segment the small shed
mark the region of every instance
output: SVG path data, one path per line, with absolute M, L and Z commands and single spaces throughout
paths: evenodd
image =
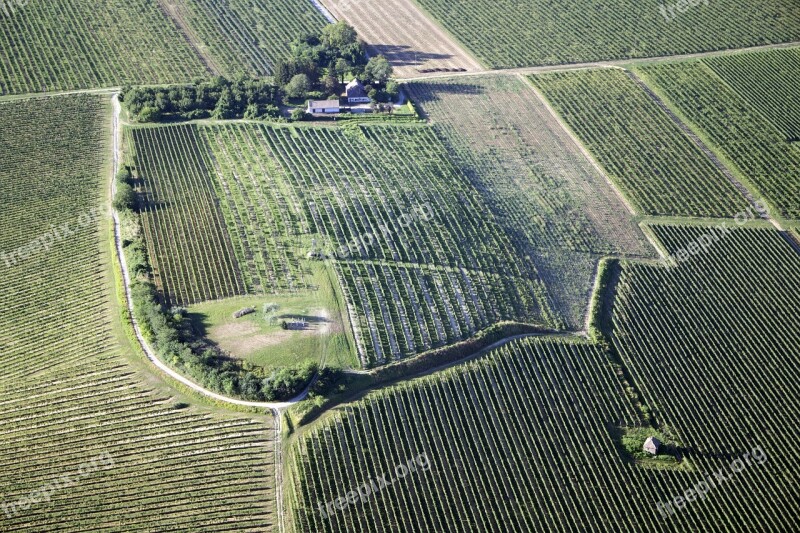
M 643 450 L 647 453 L 653 455 L 657 455 L 662 445 L 662 444 L 655 436 L 649 436 L 646 440 L 643 446 Z
M 348 103 L 352 104 L 367 103 L 372 102 L 368 95 L 364 86 L 356 77 L 346 87 L 346 95 Z
M 337 100 L 310 100 L 308 103 L 307 112 L 312 114 L 333 113 L 339 113 L 341 109 L 340 102 Z

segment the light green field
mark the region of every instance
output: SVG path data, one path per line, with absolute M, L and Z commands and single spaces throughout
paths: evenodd
M 284 294 L 234 297 L 222 300 L 206 302 L 189 307 L 190 317 L 196 330 L 231 355 L 269 370 L 311 361 L 339 368 L 355 368 L 359 366 L 346 322 L 346 315 L 342 314 L 341 296 L 327 267 L 323 263 L 309 262 L 315 289 L 292 295 Z M 302 318 L 308 323 L 304 330 L 284 330 L 279 322 Z M 236 311 L 252 306 L 257 311 L 237 319 L 233 315 Z M 271 320 L 264 312 L 264 305 L 279 305 Z

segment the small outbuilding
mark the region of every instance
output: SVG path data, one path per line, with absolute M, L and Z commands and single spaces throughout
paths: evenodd
M 644 452 L 653 455 L 657 455 L 662 445 L 662 444 L 655 436 L 649 436 L 646 440 L 643 446 Z
M 371 100 L 368 95 L 364 86 L 356 77 L 345 87 L 347 102 L 350 104 L 369 103 Z
M 340 112 L 341 108 L 339 100 L 308 100 L 307 112 L 313 114 L 334 114 Z

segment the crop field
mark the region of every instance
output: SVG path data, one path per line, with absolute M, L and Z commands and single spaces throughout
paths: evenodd
M 537 338 L 514 341 L 476 361 L 373 394 L 342 409 L 303 435 L 293 452 L 293 518 L 299 531 L 516 531 L 582 529 L 601 531 L 756 529 L 788 530 L 794 526 L 794 513 L 781 501 L 795 501 L 799 494 L 794 473 L 795 452 L 783 445 L 791 437 L 798 412 L 797 386 L 787 369 L 796 367 L 800 330 L 795 322 L 798 294 L 784 290 L 800 282 L 800 256 L 773 230 L 736 229 L 688 261 L 671 267 L 624 261 L 613 307 L 613 352 L 578 340 Z M 647 427 L 646 411 L 673 440 L 684 459 L 679 468 L 654 467 L 631 461 L 617 444 L 615 428 Z M 712 227 L 655 226 L 652 230 L 672 254 L 700 240 Z M 706 479 L 710 493 L 671 515 L 657 506 Z M 342 509 L 325 505 L 386 475 L 391 484 Z M 764 455 L 739 469 L 735 460 L 760 447 Z M 630 370 L 635 388 L 631 386 L 618 361 Z M 420 455 L 414 469 L 399 468 Z M 647 410 L 635 406 L 643 398 Z
M 605 255 L 617 255 L 647 257 L 653 253 L 625 205 L 598 171 L 591 165 L 534 91 L 524 80 L 516 77 L 482 76 L 417 82 L 410 85 L 412 97 L 432 121 L 437 133 L 449 149 L 451 156 L 486 200 L 487 204 L 511 238 L 519 256 L 529 258 L 534 262 L 554 308 L 572 328 L 582 328 L 598 259 Z
M 752 107 L 758 110 L 784 134 L 788 142 L 800 142 L 800 47 L 759 52 L 738 54 L 707 58 L 702 61 L 708 66 L 744 100 Z
M 183 305 L 245 293 L 245 284 L 214 192 L 202 142 L 196 135 L 196 128 L 189 126 L 178 126 L 171 128 L 134 128 L 129 130 L 129 143 L 135 153 L 138 176 L 142 181 L 144 202 L 142 219 L 156 285 L 169 305 Z
M 309 0 L 230 0 L 222 2 L 215 0 L 174 0 L 162 3 L 166 12 L 187 29 L 190 37 L 197 36 L 197 47 L 203 50 L 213 66 L 222 74 L 231 77 L 241 72 L 253 75 L 271 75 L 275 63 L 289 54 L 290 43 L 298 37 L 310 32 L 318 32 L 327 21 Z
M 151 84 L 185 82 L 208 71 L 171 21 L 162 14 L 154 0 L 62 0 L 57 2 L 31 1 L 22 6 L 15 6 L 8 17 L 0 10 L 0 95 L 117 86 L 127 83 L 142 83 Z
M 200 130 L 216 161 L 217 185 L 232 236 L 245 257 L 254 257 L 252 265 L 269 264 L 259 286 L 272 288 L 276 279 L 288 280 L 296 289 L 304 266 L 297 261 L 313 250 L 331 258 L 345 294 L 361 360 L 366 365 L 378 364 L 459 340 L 500 320 L 538 321 L 553 320 L 533 266 L 517 260 L 506 236 L 467 179 L 444 156 L 444 148 L 430 129 L 416 126 L 386 126 L 334 128 L 234 127 L 204 127 Z
M 645 80 L 665 96 L 696 130 L 709 140 L 712 147 L 721 152 L 725 159 L 774 206 L 783 218 L 800 219 L 800 144 L 786 142 L 786 135 L 758 110 L 753 107 L 709 68 L 706 64 L 698 61 L 667 63 L 638 68 Z M 787 95 L 787 104 L 793 100 Z
M 215 415 L 184 405 L 168 392 L 152 389 L 153 377 L 137 371 L 121 327 L 109 259 L 109 220 L 104 205 L 110 168 L 109 101 L 93 95 L 34 99 L 0 104 L 0 142 L 4 157 L 0 159 L 0 251 L 5 254 L 0 262 L 0 347 L 4 368 L 0 381 L 0 505 L 0 531 L 92 530 L 151 531 L 157 530 L 268 531 L 275 525 L 274 427 L 269 416 Z M 43 501 L 43 489 L 50 499 Z
M 644 214 L 655 215 L 730 218 L 747 207 L 747 201 L 712 161 L 651 97 L 621 69 L 598 69 L 537 75 L 531 79 L 633 204 Z
M 421 7 L 428 12 L 484 63 L 493 68 L 506 68 L 682 54 L 800 40 L 800 6 L 792 0 L 767 0 L 756 4 L 730 0 L 683 4 L 672 2 L 644 2 L 633 0 L 618 1 L 611 6 L 598 0 L 583 0 L 568 3 L 543 0 L 530 0 L 522 3 L 515 0 L 475 0 L 454 3 L 447 0 L 419 0 Z M 685 5 L 683 12 L 673 9 Z
M 345 20 L 354 27 L 367 44 L 371 55 L 383 54 L 392 64 L 398 77 L 416 77 L 430 72 L 449 71 L 483 71 L 483 66 L 477 61 L 425 14 L 413 0 L 322 0 L 322 2 L 338 20 Z
M 723 515 L 729 524 L 761 524 L 755 528 L 780 530 L 791 529 L 796 517 L 780 502 L 797 501 L 796 453 L 783 445 L 792 435 L 800 409 L 795 370 L 799 364 L 800 326 L 796 318 L 800 302 L 797 290 L 786 290 L 800 283 L 800 255 L 774 230 L 739 229 L 677 267 L 667 269 L 625 262 L 616 291 L 613 316 L 613 340 L 643 396 L 662 423 L 679 429 L 683 444 L 697 460 L 736 456 L 760 444 L 769 457 L 767 473 L 748 471 L 717 496 L 742 499 L 729 507 Z M 652 229 L 672 255 L 700 240 L 710 229 L 658 225 Z M 691 515 L 705 511 L 698 508 Z

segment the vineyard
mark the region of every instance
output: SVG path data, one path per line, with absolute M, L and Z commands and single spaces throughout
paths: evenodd
M 350 127 L 337 129 L 235 126 L 200 129 L 217 165 L 218 190 L 235 241 L 244 244 L 244 236 L 252 236 L 249 243 L 237 248 L 247 250 L 245 257 L 263 255 L 253 261 L 254 265 L 271 263 L 259 286 L 274 286 L 273 279 L 289 280 L 293 288 L 299 287 L 295 273 L 303 271 L 298 259 L 314 251 L 332 259 L 346 298 L 360 356 L 365 365 L 379 364 L 464 338 L 500 320 L 539 321 L 548 317 L 547 305 L 534 268 L 516 259 L 506 236 L 468 181 L 444 156 L 444 148 L 430 129 L 413 126 Z
M 289 54 L 290 43 L 300 36 L 310 32 L 317 32 L 327 21 L 309 0 L 294 1 L 284 0 L 231 0 L 222 2 L 214 0 L 178 0 L 169 6 L 181 20 L 185 21 L 193 33 L 197 35 L 225 76 L 232 77 L 239 73 L 248 73 L 252 75 L 270 75 L 275 63 Z
M 532 80 L 624 193 L 644 214 L 658 215 L 730 218 L 747 207 L 747 201 L 703 152 L 634 80 L 620 69 L 600 69 L 537 75 Z
M 572 328 L 582 328 L 598 258 L 605 255 L 647 256 L 651 253 L 645 240 L 623 203 L 599 172 L 591 165 L 529 85 L 517 77 L 482 76 L 458 79 L 417 82 L 410 85 L 412 97 L 434 124 L 434 128 L 449 150 L 450 154 L 485 199 L 488 206 L 509 235 L 520 257 L 530 258 L 536 266 L 553 306 Z
M 154 0 L 64 0 L 56 2 L 32 1 L 14 9 L 9 17 L 0 12 L 0 95 L 117 86 L 129 83 L 153 84 L 183 82 L 207 73 L 206 69 L 173 24 L 162 13 Z
M 665 96 L 689 122 L 704 136 L 710 140 L 712 146 L 777 209 L 780 215 L 786 218 L 800 219 L 800 144 L 786 142 L 786 136 L 759 111 L 753 107 L 703 63 L 698 61 L 666 63 L 639 68 L 645 79 Z M 781 97 L 784 103 L 777 112 L 785 116 L 791 116 L 785 110 L 792 97 Z M 787 79 L 781 86 L 789 84 Z
M 703 62 L 708 66 L 744 100 L 752 107 L 758 110 L 784 134 L 788 142 L 800 141 L 800 48 L 770 50 L 765 52 L 737 54 L 704 59 Z
M 179 402 L 168 390 L 153 390 L 153 377 L 139 372 L 122 333 L 110 265 L 109 221 L 101 201 L 106 198 L 110 156 L 109 101 L 93 95 L 34 99 L 0 104 L 0 142 L 4 156 L 0 161 L 0 252 L 6 254 L 0 264 L 0 348 L 5 369 L 0 377 L 0 495 L 0 530 L 21 532 L 55 530 L 182 531 L 269 531 L 276 523 L 274 456 L 274 432 L 271 417 L 212 415 Z
M 792 373 L 785 370 L 796 367 L 800 332 L 794 319 L 799 304 L 797 292 L 784 290 L 800 282 L 800 258 L 774 230 L 737 229 L 691 260 L 671 267 L 624 261 L 613 311 L 613 352 L 578 340 L 537 338 L 517 339 L 474 362 L 375 393 L 336 412 L 304 433 L 293 448 L 291 508 L 297 531 L 554 531 L 590 529 L 596 531 L 793 529 L 796 517 L 788 501 L 798 501 L 794 450 L 786 447 L 800 409 Z M 650 414 L 683 456 L 681 469 L 654 469 L 628 459 L 616 438 L 621 429 L 646 426 Z M 700 227 L 659 226 L 651 228 L 672 254 L 716 230 Z M 706 496 L 671 514 L 658 507 L 718 472 L 724 476 Z M 734 461 L 760 446 L 764 459 L 737 471 Z M 342 509 L 327 504 L 347 497 L 350 490 L 360 496 Z M 388 487 L 369 484 L 387 474 Z M 621 362 L 629 369 L 634 381 L 629 382 Z M 634 406 L 644 398 L 642 410 Z
M 675 2 L 642 2 L 627 0 L 616 2 L 611 6 L 597 0 L 583 0 L 568 3 L 532 0 L 521 3 L 515 0 L 473 0 L 455 3 L 445 0 L 419 0 L 419 4 L 483 62 L 493 68 L 506 68 L 682 54 L 800 40 L 800 6 L 791 0 L 769 0 L 755 4 L 732 0 L 683 4 L 683 12 L 664 13 L 661 8 L 666 5 L 675 8 Z
M 192 126 L 180 126 L 171 128 L 136 128 L 128 130 L 129 148 L 135 155 L 138 177 L 142 180 L 144 208 L 141 215 L 156 285 L 168 305 L 185 305 L 244 293 L 245 285 L 219 208 L 205 160 L 205 147 Z

